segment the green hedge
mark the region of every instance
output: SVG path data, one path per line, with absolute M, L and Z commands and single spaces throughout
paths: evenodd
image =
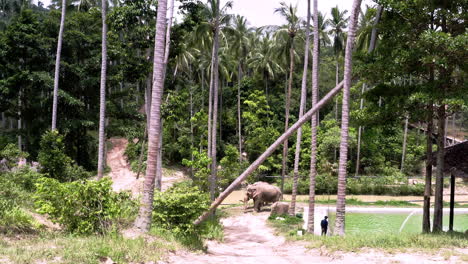
M 359 179 L 349 178 L 347 181 L 347 194 L 360 195 L 414 195 L 419 196 L 424 194 L 424 185 L 422 184 L 411 185 L 401 184 L 392 184 L 387 180 L 376 178 L 363 178 Z M 336 177 L 320 175 L 316 177 L 316 194 L 337 194 L 337 181 Z M 303 195 L 309 194 L 309 179 L 298 179 L 298 194 Z M 285 194 L 292 194 L 292 180 L 290 179 L 285 181 L 284 190 Z

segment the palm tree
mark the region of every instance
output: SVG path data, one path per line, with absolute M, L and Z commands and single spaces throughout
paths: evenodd
M 52 114 L 52 121 L 51 128 L 52 130 L 56 130 L 57 111 L 58 97 L 58 87 L 59 83 L 60 65 L 61 50 L 62 48 L 63 35 L 65 19 L 66 7 L 66 0 L 62 0 L 62 3 L 61 18 L 59 31 L 57 48 L 56 57 L 55 67 L 54 80 L 53 99 Z
M 339 61 L 340 57 L 344 50 L 344 44 L 346 36 L 344 30 L 346 28 L 347 24 L 349 18 L 346 18 L 347 10 L 341 12 L 337 6 L 331 9 L 331 19 L 328 19 L 328 24 L 331 28 L 329 32 L 332 36 L 333 40 L 333 48 L 336 59 L 336 84 L 340 83 L 339 82 Z M 335 118 L 338 123 L 338 98 L 335 98 Z M 335 148 L 335 161 L 337 152 Z
M 164 85 L 164 56 L 165 44 L 164 42 L 166 26 L 166 20 L 167 0 L 160 0 L 158 3 L 158 7 L 156 25 L 155 44 L 153 62 L 153 84 L 150 116 L 151 116 L 148 138 L 148 148 L 147 165 L 144 183 L 144 187 L 142 199 L 137 219 L 135 220 L 134 227 L 144 232 L 148 232 L 151 226 L 152 212 L 157 161 L 160 129 L 161 123 L 161 102 Z
M 228 24 L 230 19 L 230 15 L 226 14 L 226 11 L 232 7 L 232 3 L 230 0 L 220 9 L 220 0 L 209 0 L 206 6 L 204 4 L 203 12 L 208 21 L 203 22 L 197 29 L 198 32 L 211 32 L 212 40 L 212 50 L 211 63 L 210 84 L 209 101 L 208 122 L 208 156 L 211 157 L 210 197 L 212 201 L 214 200 L 216 185 L 217 164 L 216 159 L 216 142 L 218 106 L 218 89 L 219 77 L 218 64 L 219 60 L 218 56 L 219 50 L 219 38 L 221 27 Z
M 249 40 L 248 35 L 252 33 L 252 28 L 248 27 L 246 19 L 242 16 L 237 15 L 234 22 L 234 34 L 233 44 L 237 59 L 238 59 L 238 77 L 237 75 L 238 82 L 237 97 L 237 101 L 238 133 L 239 162 L 243 161 L 242 160 L 242 150 L 241 117 L 240 88 L 243 72 L 243 67 L 245 64 L 245 59 L 248 53 L 249 44 Z
M 262 73 L 265 86 L 265 94 L 268 102 L 268 79 L 274 79 L 277 73 L 283 72 L 282 67 L 278 63 L 275 57 L 275 41 L 271 38 L 271 34 L 267 31 L 260 39 L 258 43 L 254 46 L 254 50 L 251 53 L 250 58 L 248 62 L 249 67 L 253 69 L 254 71 Z M 255 36 L 251 41 L 251 43 L 257 39 Z M 259 30 L 255 33 L 259 36 Z
M 342 113 L 341 136 L 340 151 L 338 175 L 338 179 L 337 202 L 336 209 L 335 232 L 339 235 L 344 235 L 345 229 L 345 204 L 346 188 L 347 160 L 348 144 L 349 102 L 351 82 L 352 66 L 352 55 L 358 19 L 361 0 L 354 0 L 351 13 L 351 20 L 348 29 L 348 35 L 346 45 L 344 72 L 344 81 L 343 98 Z
M 308 68 L 310 37 L 309 38 L 310 20 L 310 0 L 307 0 L 307 18 L 305 34 L 306 38 L 304 52 L 304 64 L 302 80 L 301 93 L 300 103 L 299 118 L 303 116 L 306 103 L 307 87 L 307 80 Z M 295 216 L 295 210 L 297 191 L 297 186 L 299 174 L 299 167 L 300 151 L 302 139 L 302 128 L 297 129 L 297 136 L 295 154 L 294 168 L 293 173 L 294 173 L 292 194 L 290 208 L 290 214 Z
M 164 58 L 163 65 L 164 63 L 163 78 L 165 80 L 167 70 L 167 66 L 169 58 L 170 44 L 170 39 L 174 7 L 174 0 L 171 0 L 171 5 L 169 10 L 169 14 L 166 31 L 165 47 Z M 163 168 L 162 159 L 162 150 L 163 132 L 162 130 L 163 126 L 161 121 L 159 136 L 158 154 L 156 170 L 156 189 L 160 191 L 162 187 L 162 166 Z
M 101 69 L 100 92 L 100 103 L 99 126 L 99 136 L 98 159 L 98 174 L 97 176 L 99 180 L 103 177 L 104 167 L 104 159 L 105 135 L 105 120 L 106 98 L 106 82 L 107 60 L 107 34 L 106 11 L 107 7 L 106 6 L 107 1 L 101 1 L 102 7 L 102 54 Z
M 309 202 L 309 206 L 307 230 L 310 233 L 314 233 L 315 199 L 315 186 L 316 178 L 317 170 L 316 172 L 317 140 L 317 135 L 318 115 L 316 114 L 312 117 L 311 128 L 312 135 L 311 144 L 311 152 L 310 171 Z M 318 100 L 318 81 L 319 71 L 318 73 L 319 62 L 320 32 L 320 24 L 317 0 L 314 0 L 314 33 L 314 40 L 312 70 L 312 105 L 315 106 Z
M 379 23 L 381 15 L 383 10 L 379 4 L 377 8 L 377 13 L 373 21 L 372 26 L 370 30 L 370 34 L 361 34 L 356 38 L 369 35 L 369 42 L 370 43 L 366 44 L 361 43 L 357 45 L 362 45 L 367 48 L 367 53 L 372 53 L 375 48 L 376 44 L 377 36 L 377 24 Z M 357 153 L 355 174 L 357 177 L 359 173 L 360 163 L 361 139 L 363 130 L 362 126 L 358 126 L 358 134 Z M 360 31 L 368 32 L 368 27 L 367 22 L 363 22 L 363 20 L 367 21 L 369 20 L 368 15 L 369 11 L 368 10 L 364 16 L 366 18 L 361 19 L 360 27 Z M 363 108 L 364 100 L 363 95 L 366 90 L 367 86 L 366 84 L 363 84 L 361 91 L 360 110 L 364 109 Z M 371 9 L 368 6 L 367 10 Z M 363 38 L 367 40 L 367 37 Z M 362 29 L 365 28 L 365 30 Z
M 286 25 L 282 27 L 276 32 L 277 36 L 287 35 L 289 42 L 289 52 L 290 66 L 288 87 L 285 98 L 286 98 L 285 107 L 285 132 L 289 127 L 289 123 L 290 101 L 293 78 L 295 50 L 294 43 L 295 38 L 300 28 L 301 19 L 297 15 L 297 6 L 294 7 L 291 5 L 288 6 L 285 2 L 281 2 L 280 7 L 275 9 L 274 13 L 279 13 L 282 17 L 286 19 L 287 23 Z M 282 166 L 281 178 L 282 180 L 282 188 L 286 172 L 287 160 L 288 142 L 287 138 L 283 145 Z M 289 210 L 292 211 L 292 208 Z
M 327 28 L 328 28 L 329 24 L 329 22 L 321 12 L 318 12 L 318 21 L 319 39 L 319 44 L 320 42 L 319 51 L 320 53 L 320 46 L 326 46 L 330 44 L 330 40 Z

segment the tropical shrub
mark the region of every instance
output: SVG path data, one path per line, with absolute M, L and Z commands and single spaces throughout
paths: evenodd
M 154 201 L 153 218 L 155 223 L 165 229 L 168 229 L 180 234 L 193 233 L 196 227 L 191 223 L 203 212 L 208 209 L 210 202 L 208 195 L 204 193 L 197 187 L 193 186 L 190 181 L 184 181 L 186 182 L 177 183 L 165 192 L 159 192 L 155 193 Z
M 42 178 L 38 181 L 35 199 L 35 204 L 39 212 L 43 214 L 48 214 L 52 221 L 60 224 L 68 231 L 72 233 L 84 234 L 95 233 L 104 233 L 112 226 L 125 211 L 121 206 L 122 203 L 126 203 L 130 198 L 128 194 L 124 193 L 114 193 L 111 188 L 112 183 L 110 179 L 106 178 L 97 181 L 91 180 L 81 180 L 72 182 L 62 183 L 55 179 L 49 178 Z

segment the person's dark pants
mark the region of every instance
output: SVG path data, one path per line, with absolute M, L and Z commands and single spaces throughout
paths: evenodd
M 327 232 L 327 228 L 323 228 L 322 226 L 322 230 L 321 234 L 322 236 L 326 236 Z

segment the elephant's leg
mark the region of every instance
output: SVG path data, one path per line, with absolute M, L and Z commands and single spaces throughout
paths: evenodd
M 263 203 L 261 200 L 262 199 L 258 199 L 258 198 L 254 200 L 254 209 L 258 212 L 260 212 L 261 208 L 261 207 Z

